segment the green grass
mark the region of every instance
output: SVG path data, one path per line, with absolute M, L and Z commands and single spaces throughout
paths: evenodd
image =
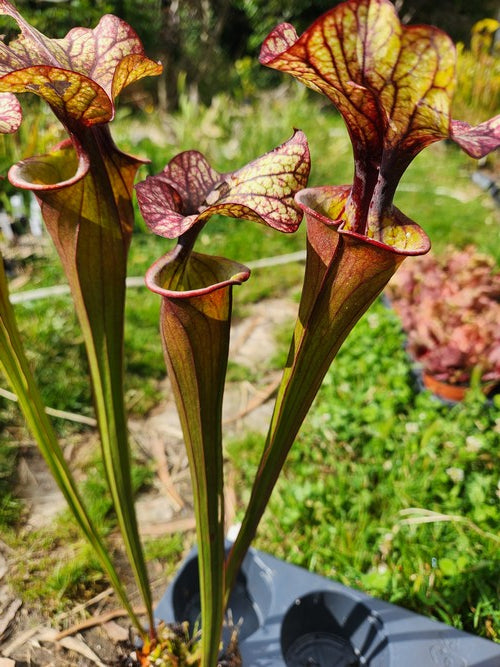
M 498 527 L 500 523 L 498 438 L 500 401 L 488 406 L 474 391 L 464 404 L 449 408 L 426 393 L 415 392 L 415 379 L 403 346 L 404 338 L 394 314 L 378 303 L 355 328 L 333 364 L 289 458 L 258 533 L 257 546 L 287 560 L 445 622 L 492 639 L 500 639 L 500 621 L 498 572 L 500 567 Z M 244 479 L 243 489 L 250 485 L 263 443 L 254 435 L 230 446 L 231 459 Z M 404 510 L 416 507 L 464 519 L 425 524 L 406 524 Z
M 51 525 L 35 530 L 24 530 L 12 521 L 4 523 L 2 538 L 19 557 L 12 560 L 9 572 L 9 582 L 25 601 L 44 609 L 44 613 L 54 614 L 73 607 L 75 603 L 86 601 L 109 586 L 98 560 L 80 534 L 69 511 L 60 514 Z M 81 486 L 81 492 L 89 512 L 98 526 L 102 535 L 109 539 L 111 551 L 115 551 L 110 535 L 117 530 L 117 523 L 105 482 L 104 470 L 99 455 L 95 454 L 81 470 L 86 476 Z M 149 563 L 154 562 L 169 574 L 180 559 L 184 546 L 180 535 L 174 534 L 145 541 L 145 549 Z M 147 489 L 153 478 L 152 468 L 139 461 L 134 461 L 132 472 L 133 489 L 136 494 Z M 132 580 L 131 573 L 118 558 L 119 570 L 126 584 Z
M 467 157 L 454 145 L 440 143 L 431 146 L 420 154 L 410 166 L 402 180 L 395 200 L 398 207 L 422 226 L 430 237 L 434 248 L 438 251 L 451 243 L 461 248 L 472 242 L 482 251 L 491 254 L 500 265 L 500 216 L 490 195 L 481 191 L 471 180 L 471 173 L 476 167 L 476 161 Z
M 16 450 L 13 444 L 3 432 L 0 436 L 0 529 L 5 530 L 17 524 L 20 519 L 22 510 L 22 503 L 15 496 L 13 488 L 13 484 L 16 474 L 16 463 L 17 457 Z
M 50 615 L 73 609 L 75 604 L 86 601 L 110 586 L 91 549 L 82 539 L 71 522 L 60 520 L 50 527 L 27 533 L 23 531 L 16 536 L 12 531 L 2 536 L 13 551 L 20 555 L 10 563 L 9 583 L 22 598 L 24 602 L 46 615 Z M 145 540 L 144 548 L 148 562 L 156 566 L 155 574 L 160 570 L 170 577 L 179 562 L 185 549 L 185 536 L 177 534 Z M 121 567 L 120 572 L 124 582 L 129 583 L 132 577 L 126 568 Z
M 82 540 L 73 523 L 61 520 L 49 528 L 28 531 L 7 532 L 2 537 L 17 556 L 9 563 L 9 583 L 22 597 L 26 603 L 44 608 L 45 613 L 56 613 L 77 601 L 84 601 L 108 586 L 105 578 L 91 550 Z

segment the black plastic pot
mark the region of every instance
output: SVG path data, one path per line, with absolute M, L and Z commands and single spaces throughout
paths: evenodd
M 262 552 L 250 550 L 245 560 L 229 605 L 234 623 L 241 622 L 240 647 L 244 667 L 352 667 L 359 665 L 374 667 L 500 667 L 500 645 L 458 630 L 341 585 L 334 581 L 281 561 Z M 155 616 L 167 622 L 196 621 L 199 613 L 199 592 L 196 551 L 188 557 L 158 605 Z

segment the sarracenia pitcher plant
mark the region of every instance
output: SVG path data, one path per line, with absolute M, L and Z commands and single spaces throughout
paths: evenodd
M 14 132 L 21 123 L 21 108 L 14 93 L 33 92 L 46 100 L 70 136 L 47 155 L 27 159 L 11 168 L 8 176 L 13 184 L 35 192 L 67 276 L 86 344 L 107 480 L 130 563 L 147 610 L 148 624 L 144 627 L 133 610 L 96 526 L 88 516 L 46 413 L 25 356 L 9 298 L 5 274 L 0 274 L 0 357 L 2 369 L 16 394 L 27 422 L 76 519 L 95 550 L 120 599 L 144 642 L 138 656 L 144 664 L 163 647 L 155 626 L 150 589 L 134 511 L 127 430 L 123 396 L 123 336 L 126 263 L 133 227 L 132 186 L 140 161 L 117 150 L 107 126 L 114 116 L 114 99 L 126 85 L 146 75 L 160 74 L 161 66 L 145 57 L 140 41 L 128 24 L 113 16 L 105 16 L 94 30 L 75 28 L 64 39 L 50 40 L 27 24 L 10 2 L 0 0 L 0 14 L 15 20 L 21 35 L 7 44 L 0 42 L 0 132 Z M 309 156 L 305 137 L 299 132 L 288 143 L 233 174 L 218 174 L 194 151 L 171 163 L 177 190 L 172 189 L 170 207 L 178 213 L 171 236 L 184 235 L 173 255 L 171 290 L 199 289 L 198 281 L 207 283 L 207 294 L 214 291 L 209 282 L 220 280 L 223 288 L 201 306 L 198 321 L 207 323 L 206 335 L 213 340 L 216 353 L 208 367 L 200 357 L 184 358 L 182 327 L 175 323 L 176 313 L 164 323 L 164 331 L 173 326 L 172 340 L 179 345 L 172 355 L 172 378 L 177 371 L 180 391 L 186 391 L 186 441 L 193 470 L 198 523 L 206 576 L 204 612 L 207 618 L 199 652 L 201 665 L 210 667 L 217 661 L 221 634 L 224 590 L 223 567 L 222 459 L 218 426 L 229 329 L 230 285 L 245 279 L 246 268 L 223 260 L 199 257 L 189 252 L 203 221 L 215 213 L 254 219 L 284 230 L 295 231 L 302 216 L 293 196 L 306 185 L 309 171 Z M 196 438 L 201 429 L 215 435 L 201 444 Z M 201 399 L 192 392 L 192 381 L 204 388 Z M 189 310 L 196 299 L 184 300 Z M 182 322 L 182 298 L 178 308 Z M 191 222 L 199 223 L 190 231 Z
M 104 16 L 95 29 L 74 28 L 64 39 L 49 39 L 25 22 L 13 5 L 6 0 L 0 0 L 0 15 L 16 21 L 20 35 L 7 44 L 0 40 L 0 131 L 15 132 L 21 121 L 21 109 L 14 94 L 29 92 L 44 98 L 67 131 L 69 138 L 46 155 L 24 160 L 11 168 L 9 178 L 14 185 L 34 192 L 40 204 L 44 221 L 56 247 L 67 276 L 86 345 L 106 476 L 130 564 L 146 608 L 150 632 L 155 631 L 152 604 L 146 568 L 139 537 L 132 495 L 130 456 L 123 393 L 123 335 L 126 265 L 133 224 L 132 186 L 140 161 L 119 151 L 112 140 L 108 125 L 115 113 L 114 100 L 124 87 L 144 76 L 159 74 L 162 66 L 144 56 L 142 44 L 133 30 L 118 17 Z M 6 282 L 2 279 L 2 366 L 18 396 L 26 418 L 52 468 L 56 460 L 61 472 L 56 477 L 86 533 L 98 545 L 98 533 L 81 508 L 73 483 L 69 478 L 42 409 L 20 347 L 8 301 Z M 124 591 L 108 559 L 101 553 L 101 560 L 125 605 Z M 146 643 L 149 633 L 132 613 L 132 618 Z
M 299 38 L 291 24 L 281 24 L 266 39 L 259 58 L 263 64 L 288 73 L 329 98 L 344 117 L 353 146 L 354 184 L 303 189 L 295 197 L 307 220 L 307 261 L 298 318 L 264 449 L 242 525 L 224 565 L 225 603 L 285 460 L 329 366 L 351 330 L 407 256 L 427 253 L 431 243 L 423 230 L 394 206 L 393 199 L 399 180 L 414 157 L 428 145 L 445 137 L 456 142 L 470 155 L 479 159 L 500 144 L 500 117 L 474 128 L 451 119 L 450 110 L 455 78 L 455 49 L 449 37 L 437 28 L 426 26 L 402 26 L 390 0 L 347 0 L 321 17 Z M 149 287 L 163 295 L 162 328 L 166 360 L 175 386 L 187 440 L 200 461 L 191 464 L 196 486 L 200 483 L 200 474 L 207 475 L 216 451 L 220 465 L 220 404 L 212 393 L 221 390 L 221 377 L 208 372 L 212 364 L 225 368 L 227 341 L 222 356 L 219 340 L 212 328 L 221 324 L 222 312 L 214 307 L 215 295 L 231 283 L 241 281 L 248 274 L 222 260 L 192 254 L 195 227 L 219 208 L 224 213 L 245 201 L 238 196 L 233 200 L 231 179 L 213 173 L 200 156 L 182 154 L 151 182 L 139 186 L 139 202 L 147 223 L 155 233 L 179 237 L 178 246 L 149 272 Z M 205 537 L 199 531 L 202 570 L 208 567 L 204 551 L 210 530 Z M 188 177 L 188 163 L 199 160 L 200 168 Z M 217 506 L 221 512 L 220 470 L 217 474 Z M 203 443 L 218 441 L 210 459 Z M 180 383 L 189 375 L 189 387 Z M 179 346 L 181 334 L 184 340 L 182 351 Z M 211 419 L 202 419 L 204 413 L 212 415 Z
M 147 224 L 157 235 L 178 239 L 176 246 L 149 269 L 146 284 L 161 296 L 161 333 L 167 366 L 181 419 L 193 483 L 199 555 L 202 636 L 198 664 L 211 667 L 218 663 L 224 610 L 242 560 L 251 542 L 285 460 L 332 360 L 351 330 L 406 257 L 427 252 L 431 245 L 424 231 L 392 204 L 402 174 L 416 155 L 429 144 L 445 138 L 453 141 L 477 159 L 500 145 L 500 117 L 473 127 L 450 119 L 455 76 L 455 49 L 450 39 L 436 27 L 402 26 L 390 0 L 347 0 L 319 18 L 300 38 L 290 24 L 279 25 L 264 42 L 259 60 L 265 65 L 291 74 L 312 89 L 327 96 L 343 116 L 353 145 L 354 183 L 306 189 L 310 160 L 306 138 L 299 130 L 284 144 L 235 172 L 219 173 L 195 150 L 179 154 L 157 175 L 136 186 L 139 205 Z M 148 630 L 131 614 L 144 642 L 143 665 L 156 638 L 149 587 L 132 501 L 129 452 L 123 396 L 123 318 L 127 253 L 132 233 L 132 186 L 140 161 L 118 151 L 107 128 L 114 115 L 114 99 L 125 86 L 143 76 L 160 73 L 160 65 L 146 58 L 136 34 L 122 20 L 106 15 L 94 30 L 75 28 L 64 39 L 50 40 L 29 26 L 7 0 L 0 0 L 0 12 L 18 24 L 21 35 L 7 44 L 0 41 L 0 132 L 16 131 L 22 116 L 15 94 L 28 91 L 46 99 L 70 137 L 45 156 L 26 160 L 13 167 L 8 175 L 13 184 L 34 191 L 66 272 L 86 342 L 107 478 L 128 556 L 148 612 Z M 193 247 L 201 230 L 215 214 L 254 221 L 284 232 L 295 232 L 304 213 L 307 221 L 307 260 L 299 312 L 270 427 L 241 529 L 227 557 L 224 548 L 223 474 L 221 408 L 228 354 L 233 286 L 249 278 L 249 269 L 233 260 L 197 253 Z M 79 522 L 98 554 L 126 608 L 131 610 L 112 565 L 65 466 L 22 351 L 4 276 L 0 273 L 1 365 L 19 398 L 22 409 Z
M 500 145 L 500 115 L 475 127 L 451 119 L 450 108 L 455 82 L 456 53 L 451 38 L 433 26 L 402 26 L 390 0 L 347 0 L 322 16 L 300 38 L 291 24 L 281 24 L 267 37 L 261 49 L 260 60 L 262 64 L 290 74 L 312 89 L 327 96 L 344 118 L 353 147 L 354 167 L 353 185 L 307 188 L 298 194 L 297 202 L 305 213 L 307 224 L 307 257 L 304 282 L 298 316 L 287 363 L 279 390 L 268 435 L 240 532 L 230 553 L 226 567 L 226 592 L 227 596 L 265 508 L 288 452 L 333 359 L 352 328 L 387 283 L 406 256 L 427 253 L 431 243 L 422 229 L 394 206 L 393 197 L 402 175 L 414 157 L 429 144 L 442 139 L 452 139 L 472 157 L 480 158 Z
M 222 425 L 222 403 L 228 355 L 233 286 L 247 280 L 250 272 L 246 267 L 228 259 L 193 252 L 196 237 L 214 214 L 256 221 L 282 231 L 295 231 L 303 217 L 293 197 L 307 182 L 310 166 L 308 145 L 302 132 L 298 131 L 286 143 L 235 172 L 222 174 L 213 169 L 203 155 L 195 151 L 185 152 L 174 158 L 159 175 L 149 177 L 136 186 L 141 212 L 152 231 L 168 238 L 179 238 L 175 248 L 152 266 L 146 277 L 148 287 L 162 297 L 160 326 L 166 362 L 182 426 L 192 479 L 198 544 L 202 630 L 203 666 L 217 665 L 224 611 L 225 575 Z

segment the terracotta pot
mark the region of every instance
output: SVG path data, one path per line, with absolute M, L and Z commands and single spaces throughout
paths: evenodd
M 464 400 L 465 394 L 469 387 L 461 385 L 454 385 L 438 380 L 433 376 L 423 372 L 423 382 L 424 386 L 441 399 L 457 402 Z
M 438 380 L 433 376 L 424 372 L 422 378 L 424 386 L 437 396 L 445 401 L 458 402 L 463 400 L 469 387 L 468 385 L 454 385 Z M 491 397 L 500 390 L 500 382 L 490 382 L 485 384 L 482 388 L 483 393 L 488 397 Z

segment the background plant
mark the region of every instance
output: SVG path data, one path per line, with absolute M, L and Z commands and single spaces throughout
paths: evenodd
M 388 288 L 391 302 L 401 318 L 402 325 L 408 337 L 407 348 L 412 358 L 422 365 L 423 371 L 432 375 L 441 381 L 453 384 L 469 384 L 474 370 L 479 374 L 482 382 L 500 382 L 500 341 L 497 324 L 500 318 L 500 276 L 494 269 L 494 262 L 487 256 L 479 254 L 472 245 L 460 250 L 450 248 L 438 258 L 430 255 L 402 268 Z
M 488 115 L 495 113 L 500 106 L 500 47 L 499 42 L 495 37 L 500 27 L 499 21 L 492 18 L 485 18 L 474 24 L 471 31 L 470 42 L 468 47 L 461 41 L 457 47 L 457 93 L 454 100 L 454 111 L 469 122 L 474 123 Z
M 112 13 L 125 20 L 136 29 L 148 53 L 162 61 L 165 67 L 162 77 L 157 81 L 152 80 L 125 96 L 139 106 L 151 108 L 151 100 L 171 109 L 177 108 L 180 101 L 178 83 L 186 74 L 189 85 L 204 103 L 209 103 L 215 94 L 228 90 L 228 84 L 233 88 L 238 87 L 248 101 L 243 78 L 251 79 L 257 89 L 279 85 L 281 79 L 257 65 L 257 56 L 263 39 L 277 23 L 292 19 L 298 30 L 303 31 L 315 18 L 332 7 L 331 0 L 294 0 L 284 3 L 279 0 L 183 0 L 179 2 L 163 0 L 63 0 L 57 3 L 19 0 L 16 4 L 26 18 L 42 32 L 62 38 L 73 25 L 92 27 L 104 13 Z M 438 25 L 451 35 L 455 41 L 468 42 L 471 26 L 486 16 L 494 17 L 498 8 L 495 0 L 483 0 L 471 3 L 466 0 L 446 0 L 436 3 L 431 0 L 398 0 L 397 5 L 403 23 L 424 23 Z M 159 26 L 157 31 L 151 30 L 151 25 Z

